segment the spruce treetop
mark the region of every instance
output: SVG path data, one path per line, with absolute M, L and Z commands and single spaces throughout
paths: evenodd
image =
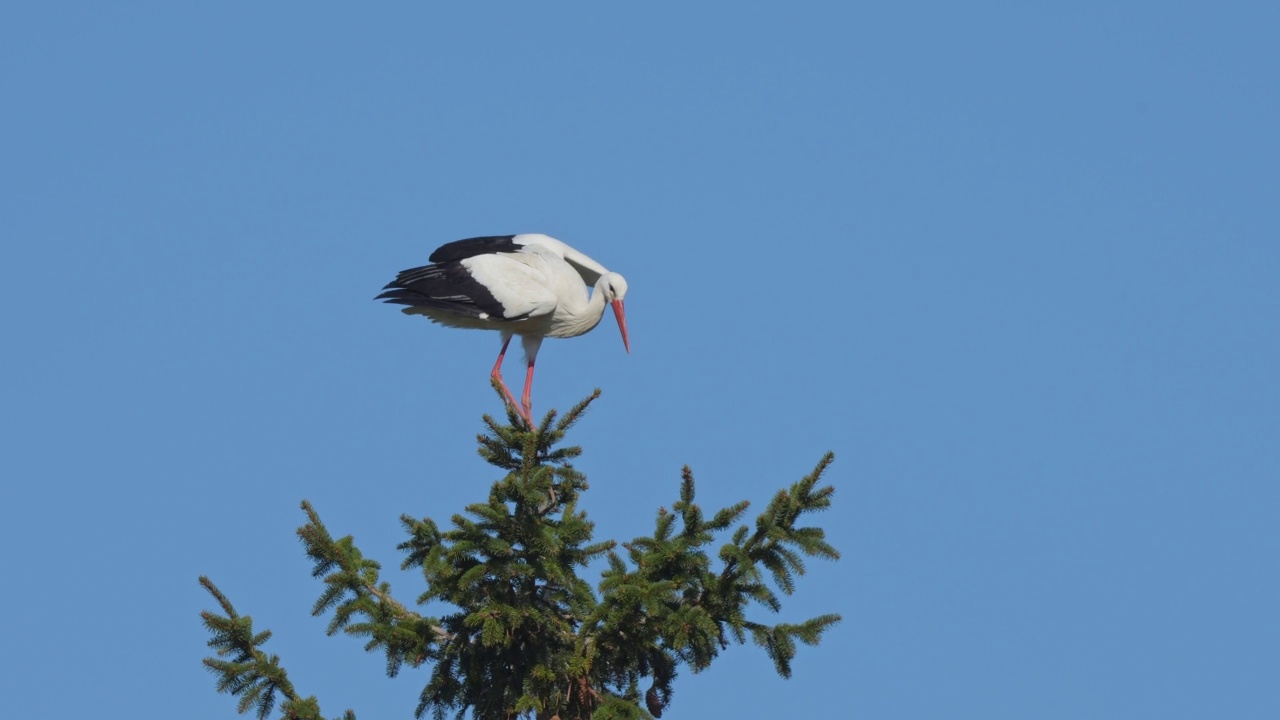
M 507 474 L 492 484 L 487 498 L 452 516 L 445 529 L 429 518 L 400 517 L 406 533 L 401 568 L 419 570 L 427 586 L 413 604 L 439 603 L 453 610 L 439 617 L 427 617 L 394 597 L 377 561 L 364 557 L 350 535 L 334 539 L 309 502 L 301 503 L 307 521 L 296 531 L 323 587 L 311 614 L 330 617 L 327 632 L 362 637 L 366 651 L 382 653 L 389 678 L 406 668 L 430 667 L 414 716 L 435 718 L 600 720 L 660 717 L 673 698 L 673 683 L 682 665 L 698 673 L 730 645 L 750 640 L 764 649 L 781 677 L 789 677 L 798 643 L 814 646 L 841 616 L 829 613 L 797 623 L 766 623 L 759 613 L 776 614 L 805 571 L 805 558 L 839 559 L 821 528 L 799 524 L 803 515 L 828 508 L 835 488 L 819 484 L 834 456 L 828 452 L 803 479 L 777 492 L 754 522 L 746 522 L 747 500 L 706 514 L 696 502 L 693 472 L 683 468 L 678 501 L 657 511 L 653 533 L 627 542 L 593 542 L 594 525 L 578 505 L 588 481 L 572 464 L 582 449 L 560 443 L 600 394 L 598 390 L 560 417 L 553 410 L 534 428 L 508 408 L 507 425 L 484 415 L 488 432 L 478 436 L 480 457 Z M 238 615 L 230 601 L 207 577 L 199 578 L 222 611 L 201 613 L 215 654 L 203 662 L 217 677 L 217 690 L 239 697 L 237 710 L 265 720 L 277 707 L 286 720 L 322 720 L 320 706 L 314 696 L 301 697 L 277 658 L 261 649 L 272 633 L 254 631 L 251 617 Z M 595 589 L 579 575 L 599 558 L 607 564 Z M 355 720 L 350 709 L 340 718 Z

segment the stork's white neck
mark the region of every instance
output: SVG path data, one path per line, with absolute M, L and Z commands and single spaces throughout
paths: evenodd
M 573 337 L 587 333 L 599 324 L 607 306 L 615 300 L 622 300 L 625 295 L 627 287 L 625 279 L 617 273 L 605 272 L 595 283 L 589 298 L 580 303 L 562 303 L 553 317 L 552 327 L 548 335 L 554 337 Z
M 589 299 L 581 304 L 562 303 L 554 317 L 552 327 L 548 335 L 552 337 L 575 337 L 587 333 L 600 323 L 607 305 L 603 286 L 606 281 L 603 277 L 597 281 Z

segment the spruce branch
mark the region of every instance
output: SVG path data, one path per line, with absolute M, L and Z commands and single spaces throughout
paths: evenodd
M 450 634 L 435 620 L 408 609 L 391 595 L 390 584 L 379 579 L 380 563 L 364 557 L 350 535 L 334 540 L 310 502 L 303 500 L 301 506 L 309 521 L 298 529 L 297 534 L 313 564 L 312 576 L 323 579 L 325 588 L 312 607 L 312 615 L 318 617 L 332 610 L 332 617 L 326 631 L 331 636 L 341 631 L 353 636 L 366 638 L 365 651 L 385 650 L 387 676 L 395 677 L 405 662 L 415 666 L 434 655 L 436 645 L 448 640 Z M 409 526 L 414 533 L 409 543 L 429 539 L 433 525 L 418 523 Z
M 314 696 L 303 698 L 296 692 L 276 654 L 268 655 L 259 648 L 272 636 L 270 630 L 254 634 L 251 617 L 239 615 L 229 600 L 207 576 L 200 576 L 199 583 L 219 602 L 223 615 L 208 611 L 201 611 L 202 621 L 213 637 L 207 643 L 218 656 L 204 658 L 203 665 L 218 676 L 217 690 L 241 697 L 236 708 L 241 715 L 255 709 L 258 720 L 265 720 L 275 707 L 278 695 L 284 699 L 279 707 L 285 720 L 323 720 L 318 703 Z M 342 720 L 355 720 L 355 712 L 347 709 Z
M 696 672 L 708 666 L 731 641 L 745 642 L 748 635 L 765 649 L 780 675 L 789 678 L 797 642 L 816 645 L 825 630 L 840 620 L 838 615 L 825 615 L 796 624 L 767 625 L 747 618 L 747 605 L 757 603 L 776 613 L 782 608 L 778 591 L 787 596 L 795 590 L 795 577 L 805 574 L 804 556 L 838 559 L 839 554 L 819 528 L 797 527 L 797 521 L 803 514 L 828 508 L 834 487 L 814 488 L 835 457 L 828 452 L 813 471 L 791 487 L 778 493 L 756 520 L 754 534 L 746 524 L 739 527 L 717 553 L 723 567 L 713 573 L 707 548 L 717 535 L 739 521 L 750 505 L 744 500 L 707 515 L 696 502 L 696 483 L 689 467 L 682 469 L 680 496 L 670 512 L 660 507 L 652 535 L 624 543 L 630 563 L 612 551 L 600 586 L 601 602 L 584 628 L 597 648 L 598 662 L 607 666 L 612 681 L 620 687 L 648 676 L 652 684 L 645 700 L 660 710 L 668 702 L 676 666 L 685 662 Z

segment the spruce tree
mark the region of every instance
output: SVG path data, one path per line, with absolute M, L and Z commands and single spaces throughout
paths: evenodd
M 829 613 L 795 624 L 769 624 L 747 617 L 750 611 L 780 611 L 781 596 L 791 594 L 809 556 L 837 560 L 840 553 L 825 541 L 823 529 L 798 525 L 801 515 L 828 508 L 834 488 L 818 484 L 834 457 L 828 452 L 807 476 L 777 492 L 752 525 L 741 522 L 750 504 L 745 500 L 707 515 L 695 502 L 694 474 L 685 466 L 676 503 L 658 510 L 653 534 L 626 542 L 592 542 L 594 526 L 579 505 L 587 478 L 572 465 L 581 448 L 559 444 L 599 394 L 598 390 L 557 420 L 554 410 L 534 429 L 509 410 L 507 426 L 485 414 L 488 433 L 478 436 L 480 456 L 507 474 L 491 486 L 488 498 L 453 516 L 446 530 L 428 518 L 403 517 L 402 569 L 418 568 L 427 583 L 416 604 L 438 601 L 454 611 L 440 617 L 424 616 L 394 597 L 378 562 L 364 556 L 350 535 L 335 539 L 309 502 L 300 504 L 307 520 L 297 531 L 323 590 L 311 609 L 314 616 L 331 615 L 327 633 L 363 637 L 366 650 L 384 654 L 388 676 L 396 677 L 405 666 L 431 670 L 414 715 L 476 719 L 603 720 L 659 717 L 672 699 L 673 683 L 681 666 L 702 671 L 730 644 L 751 641 L 764 648 L 781 677 L 789 677 L 798 642 L 813 646 L 840 617 Z M 278 656 L 262 651 L 271 631 L 258 632 L 206 576 L 199 580 L 217 601 L 221 612 L 201 612 L 215 654 L 203 662 L 217 677 L 217 689 L 239 697 L 238 710 L 265 720 L 277 707 L 286 719 L 322 720 L 317 698 L 303 696 L 292 686 Z M 608 562 L 596 589 L 577 574 L 598 558 Z M 717 550 L 711 544 L 726 534 L 730 536 Z

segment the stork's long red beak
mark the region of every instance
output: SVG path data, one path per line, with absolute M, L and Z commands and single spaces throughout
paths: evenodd
M 616 300 L 612 302 L 612 307 L 616 317 L 619 326 L 626 351 L 629 353 L 629 345 L 627 327 L 626 328 L 624 306 L 622 300 Z

